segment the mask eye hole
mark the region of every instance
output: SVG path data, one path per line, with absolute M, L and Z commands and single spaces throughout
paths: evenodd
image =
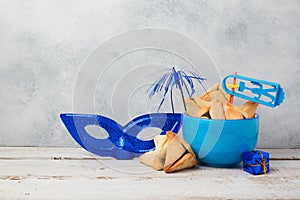
M 109 136 L 107 132 L 105 131 L 107 130 L 105 130 L 99 126 L 95 125 L 89 125 L 85 127 L 84 126 L 85 131 L 91 135 L 93 137 L 99 139 L 107 139 Z
M 150 128 L 146 128 L 141 131 L 137 136 L 138 139 L 146 141 L 151 140 L 157 135 L 158 135 L 163 131 L 159 128 L 153 127 L 148 127 Z

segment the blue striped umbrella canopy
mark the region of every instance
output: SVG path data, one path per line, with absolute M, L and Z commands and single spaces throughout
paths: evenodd
M 196 80 L 202 87 L 206 92 L 206 88 L 203 81 L 207 80 L 196 73 L 191 71 L 185 72 L 182 70 L 177 70 L 173 67 L 172 66 L 171 72 L 168 72 L 160 76 L 160 78 L 151 85 L 147 91 L 148 93 L 149 91 L 149 98 L 151 99 L 155 94 L 160 92 L 164 89 L 164 94 L 157 111 L 159 112 L 160 109 L 162 105 L 165 101 L 167 95 L 170 94 L 170 101 L 172 108 L 172 112 L 174 113 L 173 93 L 173 89 L 174 87 L 180 90 L 181 98 L 182 96 L 182 100 L 184 107 L 185 112 L 186 110 L 186 105 L 184 99 L 184 92 L 185 90 L 189 97 L 193 97 L 192 96 L 195 92 L 195 85 L 193 81 Z

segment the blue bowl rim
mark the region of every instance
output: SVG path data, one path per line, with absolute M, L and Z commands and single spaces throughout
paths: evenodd
M 237 121 L 235 122 L 239 121 L 250 120 L 254 120 L 259 119 L 259 115 L 257 114 L 254 115 L 256 116 L 252 118 L 238 119 L 232 119 L 228 120 L 224 119 L 226 120 L 220 119 L 209 119 L 196 117 L 188 116 L 185 111 L 183 114 L 183 117 L 188 118 L 200 120 L 207 121 L 225 121 L 223 122 L 229 121 L 227 122 L 232 121 L 230 122 Z

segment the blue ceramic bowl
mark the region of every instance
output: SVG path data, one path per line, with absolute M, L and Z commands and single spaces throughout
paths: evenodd
M 216 167 L 232 167 L 238 164 L 242 161 L 242 153 L 248 151 L 254 150 L 256 146 L 258 137 L 259 121 L 258 114 L 255 118 L 236 120 L 218 120 L 198 118 L 191 117 L 184 114 L 182 123 L 183 129 L 183 137 L 191 146 L 201 164 Z

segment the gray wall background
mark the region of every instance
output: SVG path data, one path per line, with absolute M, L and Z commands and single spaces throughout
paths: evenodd
M 300 0 L 263 1 L 259 0 L 251 1 L 169 1 L 165 0 L 147 1 L 78 1 L 36 1 L 32 0 L 12 1 L 0 0 L 0 8 L 0 142 L 0 146 L 77 146 L 59 119 L 59 113 L 66 112 L 73 112 L 73 92 L 77 76 L 84 62 L 98 46 L 108 39 L 123 32 L 146 27 L 154 27 L 176 31 L 192 39 L 203 47 L 214 62 L 218 69 L 206 68 L 199 69 L 203 75 L 219 72 L 221 77 L 236 71 L 240 74 L 281 83 L 285 91 L 286 97 L 284 103 L 279 107 L 273 109 L 266 107 L 260 106 L 258 112 L 261 117 L 259 140 L 258 146 L 268 148 L 300 148 L 299 122 L 300 54 Z M 95 112 L 101 114 L 114 117 L 121 123 L 129 122 L 130 117 L 144 112 L 154 110 L 154 104 L 146 110 L 140 110 L 140 106 L 135 107 L 125 115 L 117 111 L 112 112 L 105 99 L 106 93 L 111 92 L 109 80 L 121 79 L 122 72 L 127 73 L 130 68 L 125 66 L 137 66 L 149 63 L 158 63 L 163 66 L 178 63 L 179 67 L 183 61 L 159 51 L 148 51 L 144 50 L 119 59 L 105 76 L 108 81 L 101 82 L 96 92 Z M 129 100 L 142 101 L 146 99 L 141 92 L 142 85 L 140 90 L 134 90 Z M 117 87 L 119 91 L 136 84 L 130 79 L 124 81 Z M 133 72 L 131 77 L 137 77 L 147 70 Z M 219 74 L 215 80 L 209 80 L 209 84 L 220 81 Z M 121 96 L 117 102 L 117 107 L 123 105 Z M 154 67 L 149 69 L 149 73 L 158 69 Z

